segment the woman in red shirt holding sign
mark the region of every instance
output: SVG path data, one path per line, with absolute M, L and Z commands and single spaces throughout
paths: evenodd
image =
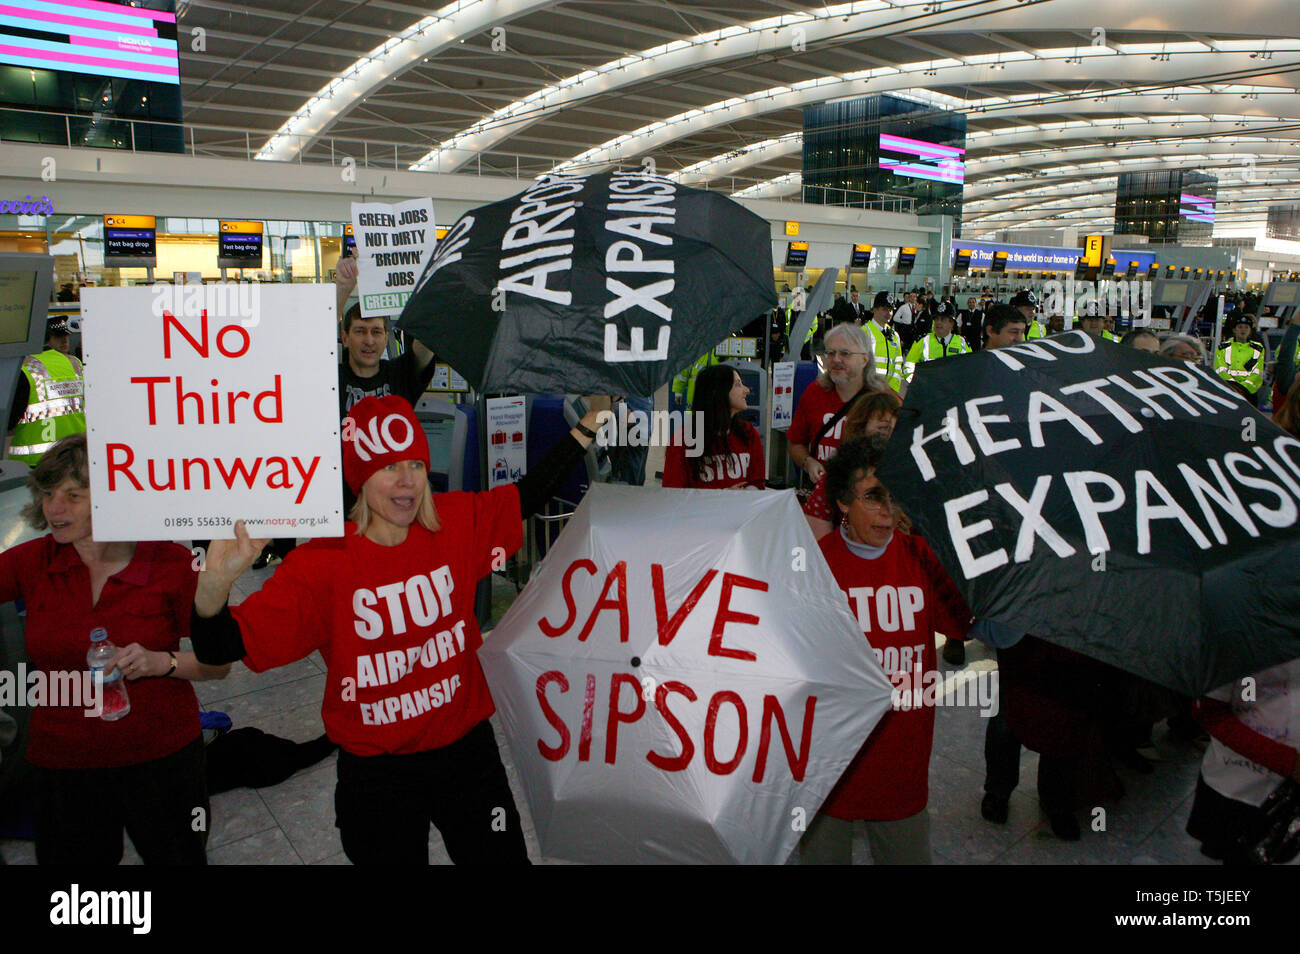
M 728 489 L 765 489 L 765 461 L 760 434 L 741 416 L 747 408 L 748 388 L 744 385 L 738 372 L 723 363 L 700 371 L 695 388 L 694 407 L 702 420 L 702 446 L 698 456 L 688 458 L 680 432 L 666 451 L 662 486 L 667 488 Z
M 883 456 L 884 442 L 861 438 L 844 442 L 828 466 L 827 493 L 846 515 L 840 528 L 824 536 L 818 544 L 887 677 L 895 686 L 895 707 L 882 718 L 823 805 L 801 843 L 801 857 L 805 864 L 850 864 L 853 821 L 864 820 L 872 856 L 876 864 L 929 864 L 928 772 L 934 729 L 933 686 L 938 669 L 935 646 L 936 630 L 953 637 L 964 637 L 971 626 L 970 610 L 928 545 L 917 535 L 895 532 L 899 515 L 890 494 L 874 474 Z
M 409 403 L 397 396 L 360 400 L 344 421 L 343 476 L 359 498 L 342 538 L 315 539 L 295 550 L 260 590 L 232 610 L 225 606 L 232 584 L 256 558 L 263 542 L 249 539 L 240 522 L 235 541 L 213 541 L 194 601 L 193 639 L 199 658 L 212 662 L 242 659 L 255 672 L 287 664 L 320 650 L 329 670 L 321 713 L 330 739 L 340 746 L 335 804 L 343 846 L 352 863 L 427 864 L 428 825 L 438 826 L 453 862 L 528 863 L 520 822 L 488 719 L 495 709 L 476 654 L 482 642 L 474 611 L 475 584 L 503 564 L 522 544 L 522 518 L 536 512 L 575 465 L 594 437 L 600 408 L 589 398 L 590 413 L 522 481 L 486 492 L 430 494 L 428 443 Z

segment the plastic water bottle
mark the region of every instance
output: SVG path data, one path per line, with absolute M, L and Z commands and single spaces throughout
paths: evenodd
M 101 717 L 107 721 L 116 721 L 128 715 L 131 707 L 123 675 L 120 670 L 115 670 L 110 674 L 103 675 L 102 686 L 102 708 Z M 90 647 L 87 653 L 87 662 L 93 676 L 95 672 L 106 673 L 108 666 L 118 649 L 108 638 L 107 631 L 101 627 L 90 631 Z

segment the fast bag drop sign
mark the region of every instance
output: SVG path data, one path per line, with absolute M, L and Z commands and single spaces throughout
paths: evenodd
M 892 689 L 800 514 L 793 492 L 668 491 L 596 484 L 480 653 L 546 856 L 589 862 L 782 863 L 822 803 L 891 703 Z
M 84 289 L 82 305 L 86 376 L 86 407 L 94 537 L 100 541 L 234 537 L 234 521 L 245 519 L 251 536 L 338 536 L 342 528 L 334 291 L 323 285 L 229 284 Z

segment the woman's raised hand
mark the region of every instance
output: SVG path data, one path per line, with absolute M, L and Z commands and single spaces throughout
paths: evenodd
M 243 521 L 236 521 L 234 529 L 237 537 L 233 540 L 214 540 L 210 541 L 202 571 L 223 579 L 228 579 L 231 583 L 250 568 L 270 540 L 266 539 L 251 539 Z
M 196 611 L 205 618 L 215 616 L 228 599 L 230 590 L 236 579 L 251 567 L 264 547 L 269 543 L 269 539 L 251 539 L 242 520 L 236 522 L 234 528 L 236 536 L 235 540 L 212 540 L 202 562 L 194 603 Z

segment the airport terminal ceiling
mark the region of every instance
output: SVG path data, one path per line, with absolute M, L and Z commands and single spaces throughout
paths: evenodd
M 246 140 L 265 159 L 337 161 L 340 155 L 381 156 L 398 167 L 532 176 L 556 168 L 591 169 L 654 158 L 656 169 L 746 195 L 799 195 L 803 106 L 887 91 L 968 115 L 964 235 L 974 239 L 1007 228 L 1072 226 L 1101 229 L 1113 223 L 1114 183 L 1119 172 L 1188 168 L 1219 176 L 1218 233 L 1262 227 L 1268 207 L 1300 193 L 1300 10 L 1292 0 L 1247 0 L 1231 7 L 1202 0 L 1149 4 L 1088 0 L 806 3 L 787 0 L 618 2 L 582 0 L 458 0 L 441 7 L 385 0 L 348 2 L 180 0 L 178 11 L 184 117 L 201 152 L 243 154 Z
M 1300 10 L 1292 0 L 1249 0 L 1234 6 L 1231 27 L 1223 28 L 1221 7 L 1203 0 L 1169 3 L 1152 12 L 1115 0 L 973 0 L 899 4 L 883 0 L 817 5 L 789 0 L 616 2 L 589 0 L 457 0 L 437 9 L 380 0 L 275 0 L 255 6 L 210 0 L 131 0 L 142 14 L 156 9 L 174 57 L 159 83 L 113 71 L 114 79 L 11 65 L 0 68 L 0 138 L 338 164 L 346 158 L 374 167 L 529 177 L 552 169 L 590 170 L 647 160 L 683 181 L 754 197 L 805 197 L 817 180 L 803 182 L 805 109 L 884 93 L 965 117 L 963 237 L 988 238 L 999 229 L 1071 226 L 1101 230 L 1111 225 L 1117 177 L 1175 170 L 1211 174 L 1218 180 L 1216 234 L 1263 230 L 1267 207 L 1293 199 L 1298 187 Z M 134 53 L 118 51 L 123 70 Z

